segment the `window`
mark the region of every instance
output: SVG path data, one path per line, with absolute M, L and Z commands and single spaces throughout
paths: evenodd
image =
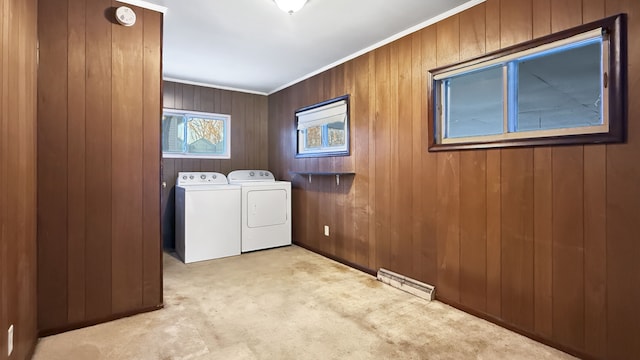
M 182 157 L 191 158 L 208 158 L 213 159 L 217 158 L 226 159 L 230 158 L 230 116 L 228 115 L 164 109 L 162 120 L 162 145 L 163 157 L 172 158 Z
M 624 140 L 623 126 L 626 114 L 625 81 L 626 57 L 623 39 L 624 16 L 619 15 L 516 46 L 463 63 L 431 71 L 431 90 L 434 113 L 430 123 L 430 150 L 438 150 L 570 143 L 619 142 Z
M 300 109 L 296 113 L 298 146 L 297 153 L 297 157 L 340 156 L 349 155 L 349 134 L 348 111 L 348 94 L 341 97 Z

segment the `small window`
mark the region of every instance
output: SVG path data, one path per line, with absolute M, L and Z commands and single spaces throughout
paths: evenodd
M 172 110 L 164 109 L 162 123 L 162 145 L 163 157 L 172 158 L 182 157 L 195 158 L 226 159 L 230 158 L 230 115 Z
M 623 34 L 624 16 L 619 15 L 516 46 L 463 63 L 431 71 L 431 87 L 434 115 L 430 125 L 430 150 L 437 150 L 573 143 L 619 142 L 624 140 L 623 126 L 626 114 L 625 82 L 626 60 Z
M 349 134 L 348 111 L 348 95 L 340 97 L 318 104 L 303 108 L 296 112 L 298 146 L 297 153 L 297 157 L 340 156 L 349 155 Z

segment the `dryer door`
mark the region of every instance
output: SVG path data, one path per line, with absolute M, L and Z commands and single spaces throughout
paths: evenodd
M 273 189 L 265 190 L 250 190 L 247 194 L 247 227 L 252 228 L 279 225 L 284 224 L 287 219 L 287 192 L 283 189 Z

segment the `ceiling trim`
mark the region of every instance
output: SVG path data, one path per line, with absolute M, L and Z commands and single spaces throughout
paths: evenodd
M 118 2 L 124 3 L 159 12 L 164 14 L 166 13 L 168 8 L 164 6 L 158 5 L 142 0 L 115 0 Z
M 348 56 L 328 65 L 281 86 L 267 93 L 266 95 L 270 95 L 330 69 L 371 51 L 388 44 L 405 36 L 427 27 L 466 10 L 477 5 L 485 2 L 487 0 L 471 0 L 459 6 L 407 29 L 394 35 Z
M 265 96 L 269 95 L 269 93 L 252 90 L 243 89 L 206 83 L 186 80 L 168 77 L 163 77 L 163 80 L 166 81 L 183 84 L 212 88 L 223 90 L 227 90 L 232 91 L 252 94 Z

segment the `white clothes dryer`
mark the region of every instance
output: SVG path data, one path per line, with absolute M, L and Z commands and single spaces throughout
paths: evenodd
M 291 228 L 291 183 L 286 181 L 277 181 L 271 172 L 264 170 L 235 170 L 228 174 L 229 183 L 241 185 L 242 229 L 242 235 L 241 246 L 242 252 L 246 252 L 289 245 L 292 243 Z
M 180 172 L 176 181 L 175 204 L 176 251 L 184 263 L 189 263 L 237 255 L 241 254 L 241 210 L 240 206 L 241 194 L 241 187 L 237 185 L 229 185 L 226 176 L 220 173 L 212 172 Z

